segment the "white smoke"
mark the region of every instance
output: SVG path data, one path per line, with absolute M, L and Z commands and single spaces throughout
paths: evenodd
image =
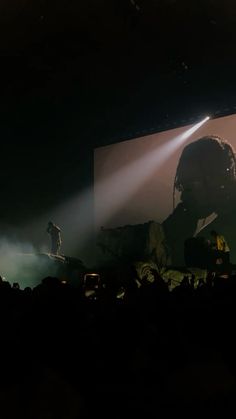
M 22 242 L 14 242 L 7 238 L 0 238 L 0 274 L 4 279 L 12 284 L 15 282 L 19 283 L 21 290 L 28 286 L 34 287 L 40 283 L 45 276 L 57 276 L 58 270 L 58 266 L 48 253 L 38 253 L 30 243 Z

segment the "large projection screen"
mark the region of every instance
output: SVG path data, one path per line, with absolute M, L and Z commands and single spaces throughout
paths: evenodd
M 181 135 L 190 129 L 193 125 L 186 126 L 134 139 L 95 149 L 94 154 L 94 192 L 95 226 L 99 227 L 112 228 L 132 224 L 144 223 L 151 220 L 162 223 L 173 210 L 173 188 L 177 165 L 182 152 L 186 145 L 204 136 L 215 135 L 227 140 L 236 151 L 236 114 L 208 121 L 185 140 L 181 140 Z M 178 193 L 175 197 L 175 205 L 178 205 Z
M 236 160 L 235 156 L 236 144 L 236 114 L 209 120 L 200 126 L 200 121 L 194 124 L 94 149 L 94 191 L 95 227 L 98 232 L 101 228 L 110 229 L 131 225 L 143 224 L 152 221 L 162 224 L 169 248 L 172 248 L 173 262 L 179 265 L 184 263 L 183 255 L 186 238 L 201 237 L 210 238 L 211 230 L 215 230 L 226 237 L 230 248 L 231 261 L 236 265 Z M 177 179 L 180 179 L 180 165 L 181 174 L 184 185 L 177 186 Z M 211 144 L 206 146 L 206 137 L 210 137 Z M 199 147 L 203 140 L 205 147 Z

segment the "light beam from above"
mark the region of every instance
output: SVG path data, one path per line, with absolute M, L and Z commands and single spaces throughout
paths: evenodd
M 164 143 L 161 146 L 157 144 L 156 149 L 148 152 L 148 153 L 137 160 L 125 166 L 118 170 L 108 178 L 100 181 L 95 187 L 98 200 L 96 203 L 98 216 L 96 220 L 96 225 L 100 226 L 105 225 L 108 220 L 111 219 L 114 214 L 124 206 L 127 201 L 131 199 L 140 188 L 154 172 L 167 162 L 168 158 L 179 148 L 204 124 L 211 118 L 208 115 L 207 117 L 182 133 Z

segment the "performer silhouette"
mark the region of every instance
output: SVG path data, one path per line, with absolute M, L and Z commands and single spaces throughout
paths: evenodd
M 51 253 L 57 255 L 59 254 L 60 249 L 62 241 L 61 238 L 61 232 L 60 228 L 51 221 L 48 222 L 47 232 L 51 237 Z

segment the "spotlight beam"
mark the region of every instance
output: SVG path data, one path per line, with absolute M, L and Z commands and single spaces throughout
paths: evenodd
M 158 146 L 156 150 L 149 152 L 144 156 L 128 165 L 118 170 L 108 178 L 101 181 L 96 185 L 95 183 L 97 201 L 96 205 L 97 213 L 99 214 L 96 225 L 104 225 L 116 212 L 122 208 L 125 204 L 138 190 L 156 170 L 166 163 L 169 158 L 173 155 L 175 151 L 179 148 L 204 124 L 211 118 L 208 116 L 184 132 L 169 140 L 161 146 Z

